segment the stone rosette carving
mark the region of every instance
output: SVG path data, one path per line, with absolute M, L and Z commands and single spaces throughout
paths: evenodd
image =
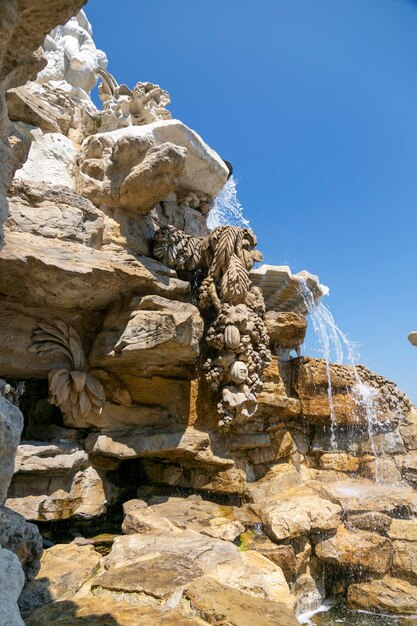
M 255 262 L 261 260 L 261 254 L 254 249 L 257 243 L 256 237 L 250 229 L 232 226 L 221 226 L 216 228 L 205 238 L 192 237 L 170 226 L 158 230 L 154 239 L 153 254 L 158 260 L 172 268 L 194 273 L 193 281 L 198 283 L 199 307 L 204 312 L 208 327 L 205 338 L 208 354 L 203 366 L 206 380 L 213 391 L 220 392 L 221 398 L 217 406 L 220 417 L 219 426 L 228 426 L 235 421 L 244 421 L 254 415 L 257 409 L 256 393 L 262 389 L 262 372 L 270 362 L 269 338 L 263 320 L 265 309 L 262 293 L 250 280 L 249 273 Z
M 130 406 L 131 402 L 130 396 L 117 377 L 110 373 L 99 369 L 89 370 L 86 357 L 80 336 L 76 329 L 59 319 L 55 319 L 52 324 L 44 323 L 38 323 L 38 328 L 34 331 L 29 351 L 36 352 L 42 357 L 49 356 L 54 353 L 59 353 L 70 362 L 70 368 L 52 369 L 48 374 L 50 402 L 60 408 L 66 419 L 74 426 L 81 425 L 87 417 L 100 415 L 106 399 L 106 395 L 116 402 Z

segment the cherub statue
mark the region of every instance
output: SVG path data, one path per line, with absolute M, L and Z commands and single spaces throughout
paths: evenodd
M 92 37 L 92 28 L 83 9 L 77 15 L 69 20 L 66 24 L 57 27 L 45 38 L 44 47 L 48 62 L 46 68 L 38 74 L 36 81 L 40 83 L 55 81 L 66 83 L 77 89 L 81 90 L 78 95 L 88 94 L 96 86 L 98 69 L 106 69 L 108 61 L 105 53 L 96 47 Z

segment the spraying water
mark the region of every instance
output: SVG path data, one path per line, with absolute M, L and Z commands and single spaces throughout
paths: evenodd
M 326 364 L 327 380 L 328 384 L 327 388 L 330 408 L 331 430 L 330 440 L 332 449 L 337 450 L 338 444 L 336 435 L 337 423 L 334 406 L 330 365 L 331 361 L 341 365 L 345 361 L 352 366 L 356 383 L 352 389 L 352 394 L 358 407 L 365 413 L 368 435 L 372 453 L 375 458 L 375 480 L 378 481 L 378 456 L 374 440 L 378 424 L 378 416 L 376 406 L 378 391 L 374 388 L 364 383 L 361 379 L 356 365 L 358 360 L 357 345 L 348 339 L 344 332 L 338 327 L 331 312 L 321 301 L 315 301 L 313 294 L 304 280 L 299 280 L 300 291 L 312 321 L 313 327 L 318 338 L 322 354 Z
M 214 205 L 208 217 L 207 224 L 210 230 L 218 226 L 227 225 L 231 225 L 245 227 L 249 227 L 249 221 L 243 215 L 243 208 L 237 196 L 237 184 L 232 175 L 215 198 Z

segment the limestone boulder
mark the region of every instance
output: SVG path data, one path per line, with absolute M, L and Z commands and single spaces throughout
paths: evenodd
M 216 626 L 253 626 L 253 624 L 261 624 L 265 626 L 296 626 L 297 622 L 293 613 L 286 605 L 252 596 L 220 583 L 213 578 L 205 576 L 198 578 L 189 584 L 186 591 L 186 596 L 194 610 L 207 622 Z
M 277 360 L 273 355 L 271 363 L 264 371 L 263 378 L 263 386 L 262 391 L 257 394 L 258 408 L 257 414 L 269 420 L 271 425 L 282 420 L 282 418 L 294 418 L 299 415 L 301 409 L 299 400 L 291 394 L 285 379 L 288 372 L 284 370 L 285 366 Z
M 84 0 L 59 0 L 59 2 L 47 5 L 40 0 L 32 2 L 25 0 L 18 2 L 10 2 L 3 8 L 0 24 L 0 37 L 3 52 L 0 61 L 0 247 L 2 243 L 2 226 L 7 214 L 7 204 L 6 193 L 15 171 L 24 162 L 27 157 L 30 146 L 30 139 L 15 128 L 9 120 L 5 94 L 8 89 L 24 84 L 27 80 L 35 78 L 36 74 L 46 65 L 46 59 L 44 53 L 40 48 L 46 35 L 57 25 L 65 21 L 82 7 Z
M 307 322 L 305 317 L 297 313 L 287 312 L 267 311 L 265 315 L 265 325 L 272 344 L 279 349 L 289 349 L 297 348 L 303 344 L 307 328 Z
M 66 135 L 70 129 L 73 117 L 72 112 L 73 107 L 71 99 L 64 91 L 57 88 L 53 89 L 48 85 L 42 85 L 32 81 L 28 81 L 25 85 L 10 89 L 6 94 L 6 99 L 10 121 L 18 122 L 22 122 L 31 126 L 38 127 L 44 132 L 61 132 Z
M 169 608 L 175 608 L 181 598 L 183 588 L 194 579 L 202 575 L 204 571 L 188 557 L 176 555 L 164 554 L 163 556 L 157 555 L 129 565 L 113 568 L 106 571 L 91 582 L 92 594 L 96 593 L 103 596 L 119 593 L 127 597 L 131 594 L 141 594 L 144 604 L 149 596 L 148 603 L 156 602 L 162 609 Z
M 83 143 L 80 164 L 79 191 L 92 200 L 112 206 L 119 205 L 139 212 L 145 212 L 173 191 L 179 194 L 190 191 L 203 193 L 213 199 L 226 182 L 229 172 L 223 160 L 203 142 L 199 135 L 177 120 L 163 120 L 140 126 L 132 126 L 98 134 Z M 113 191 L 120 176 L 123 180 L 120 190 L 116 195 Z M 141 199 L 142 185 L 145 193 Z
M 32 580 L 38 573 L 40 566 L 40 561 L 43 550 L 43 544 L 41 536 L 37 526 L 26 521 L 24 517 L 8 508 L 0 506 L 0 546 L 14 553 L 18 557 L 23 569 L 26 580 Z
M 101 246 L 105 225 L 105 215 L 89 201 L 76 193 L 69 188 L 61 185 L 52 185 L 48 183 L 27 182 L 23 180 L 16 179 L 12 186 L 9 202 L 9 217 L 6 223 L 6 228 L 11 231 L 24 232 L 43 237 L 76 242 L 98 250 Z
M 393 550 L 393 571 L 395 575 L 412 583 L 417 584 L 417 541 L 410 541 L 408 537 L 404 540 L 395 540 L 392 542 Z
M 179 180 L 184 172 L 187 150 L 168 141 L 157 146 L 151 137 L 133 135 L 129 134 L 115 138 L 112 133 L 102 133 L 86 139 L 79 159 L 80 169 L 78 189 L 98 206 L 103 205 L 116 209 L 120 208 L 139 215 L 145 215 L 162 200 L 177 189 Z
M 152 259 L 143 258 L 139 260 L 128 254 L 122 253 L 117 254 L 93 249 L 80 244 L 56 239 L 45 239 L 29 233 L 7 231 L 5 247 L 0 251 L 0 265 L 2 269 L 0 280 L 0 291 L 7 298 L 17 300 L 22 304 L 91 310 L 104 309 L 119 298 L 140 291 L 175 297 L 181 297 L 188 293 L 190 286 L 187 282 L 178 280 L 175 273 Z
M 397 511 L 407 512 L 411 514 L 417 514 L 417 493 L 409 486 L 402 484 L 404 483 L 382 486 L 370 480 L 349 478 L 349 479 L 330 481 L 327 483 L 322 482 L 316 485 L 320 493 L 325 497 L 329 498 L 340 505 L 346 513 L 353 513 L 376 512 L 396 515 Z
M 114 486 L 107 478 L 105 472 L 99 471 L 90 466 L 75 473 L 67 473 L 49 476 L 47 472 L 36 474 L 16 474 L 13 480 L 6 503 L 8 507 L 24 516 L 27 520 L 38 521 L 55 521 L 67 519 L 74 516 L 81 519 L 90 519 L 105 513 L 109 505 L 115 501 L 119 494 L 119 488 Z
M 145 296 L 141 298 L 134 298 L 128 306 L 119 311 L 111 310 L 104 322 L 103 329 L 97 336 L 92 347 L 89 358 L 90 364 L 95 367 L 108 369 L 118 375 L 127 374 L 144 377 L 161 375 L 173 377 L 183 375 L 199 355 L 204 326 L 197 308 L 193 305 L 172 300 L 157 296 Z
M 282 463 L 273 466 L 261 479 L 253 483 L 249 483 L 247 488 L 249 499 L 256 504 L 260 505 L 286 491 L 301 486 L 302 482 L 301 477 L 293 465 L 286 463 Z
M 413 487 L 417 487 L 417 451 L 413 450 L 404 455 L 402 462 L 402 473 L 404 477 Z
M 77 149 L 72 140 L 67 137 L 60 132 L 51 132 L 45 133 L 39 128 L 30 126 L 23 124 L 19 124 L 19 128 L 21 132 L 27 135 L 31 145 L 29 154 L 27 159 L 21 168 L 17 170 L 15 175 L 19 180 L 38 183 L 49 183 L 75 190 L 76 186 L 75 180 L 76 170 Z
M 210 438 L 208 434 L 192 428 L 180 429 L 174 427 L 168 430 L 159 430 L 151 428 L 134 430 L 117 433 L 92 433 L 87 437 L 85 444 L 87 451 L 92 455 L 108 456 L 124 460 L 139 458 L 154 457 L 172 459 L 188 457 L 205 459 L 210 453 Z M 226 464 L 233 464 L 233 461 L 226 461 Z
M 346 567 L 359 567 L 366 571 L 379 575 L 385 574 L 391 567 L 393 552 L 390 540 L 375 533 L 359 530 L 351 531 L 340 525 L 335 535 L 326 539 L 319 541 L 316 546 L 316 554 L 322 561 L 336 565 L 340 565 Z
M 15 472 L 22 474 L 41 474 L 46 473 L 50 476 L 72 472 L 73 473 L 86 468 L 88 464 L 88 456 L 84 449 L 78 444 L 74 444 L 39 442 L 33 442 L 23 441 L 18 448 L 15 463 Z
M 37 577 L 25 587 L 19 601 L 19 605 L 22 611 L 27 611 L 60 599 L 71 598 L 78 589 L 98 572 L 100 565 L 100 555 L 90 545 L 82 546 L 74 544 L 56 544 L 44 552 L 41 562 L 41 567 Z
M 211 576 L 221 583 L 253 595 L 284 603 L 293 610 L 295 603 L 295 598 L 291 595 L 282 570 L 276 565 L 261 555 L 252 551 L 240 552 L 234 544 L 206 536 L 192 530 L 184 530 L 179 534 L 159 535 L 150 535 L 134 534 L 116 538 L 109 556 L 105 560 L 105 567 L 111 571 L 129 564 L 145 561 L 158 552 L 166 558 L 170 555 L 173 559 L 185 557 L 191 560 L 195 567 L 201 568 L 204 574 Z
M 411 410 L 405 413 L 404 417 L 401 421 L 399 425 L 399 432 L 404 443 L 404 445 L 407 451 L 417 450 L 417 410 L 413 408 Z
M 401 521 L 393 519 L 389 516 L 383 513 L 375 512 L 372 511 L 363 513 L 348 515 L 345 521 L 345 524 L 348 529 L 355 529 L 376 532 L 383 535 L 388 535 L 392 540 L 391 528 L 395 523 Z
M 0 394 L 0 505 L 4 502 L 6 497 L 10 482 L 14 472 L 15 456 L 23 426 L 23 416 L 17 407 L 12 404 Z
M 392 519 L 389 529 L 388 536 L 393 540 L 400 540 L 404 541 L 417 542 L 417 521 L 416 517 L 411 519 Z
M 335 530 L 340 523 L 341 510 L 340 506 L 315 494 L 311 489 L 296 489 L 288 491 L 262 504 L 255 505 L 254 509 L 261 518 L 267 533 L 275 540 L 293 539 L 311 533 L 320 533 Z
M 25 626 L 20 614 L 17 602 L 23 587 L 25 581 L 25 577 L 18 557 L 10 551 L 0 547 L 0 587 L 1 591 L 0 614 L 0 623 L 5 626 Z
M 348 603 L 350 608 L 386 613 L 397 615 L 412 615 L 417 613 L 417 587 L 405 581 L 389 576 L 387 576 L 380 580 L 374 580 L 350 585 L 348 592 Z
M 332 389 L 334 417 L 339 424 L 366 424 L 369 419 L 395 427 L 412 408 L 410 401 L 404 393 L 400 391 L 394 383 L 361 365 L 355 367 L 335 364 L 331 364 L 329 373 L 324 359 L 314 359 L 303 357 L 294 362 L 293 387 L 300 399 L 303 414 L 314 422 L 325 422 L 329 420 L 331 411 L 328 395 L 328 376 L 330 375 Z
M 188 528 L 209 536 L 228 541 L 234 541 L 245 529 L 244 525 L 237 519 L 234 511 L 234 507 L 228 506 L 221 506 L 207 500 L 203 500 L 200 496 L 189 496 L 188 498 L 170 497 L 166 501 L 149 506 L 150 511 L 167 519 L 178 528 L 184 529 Z
M 170 520 L 151 509 L 144 501 L 138 500 L 127 501 L 123 506 L 124 514 L 122 528 L 123 534 L 153 534 L 155 535 L 179 532 L 178 527 L 172 524 Z
M 201 626 L 201 619 L 185 616 L 174 610 L 161 611 L 157 608 L 146 606 L 138 606 L 118 599 L 90 596 L 83 597 L 71 600 L 59 601 L 36 609 L 26 620 L 26 626 L 49 626 L 53 624 L 59 626 L 75 626 L 80 623 L 86 626 L 136 626 Z

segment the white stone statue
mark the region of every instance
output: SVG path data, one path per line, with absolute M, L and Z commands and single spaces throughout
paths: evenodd
M 76 17 L 71 18 L 66 24 L 56 27 L 45 39 L 44 46 L 48 63 L 44 70 L 39 73 L 36 80 L 40 83 L 52 81 L 60 82 L 65 89 L 66 83 L 80 91 L 77 95 L 89 94 L 96 84 L 97 80 L 97 70 L 106 68 L 108 63 L 106 55 L 103 51 L 97 49 L 92 38 L 92 28 L 86 16 L 85 12 L 81 10 Z

